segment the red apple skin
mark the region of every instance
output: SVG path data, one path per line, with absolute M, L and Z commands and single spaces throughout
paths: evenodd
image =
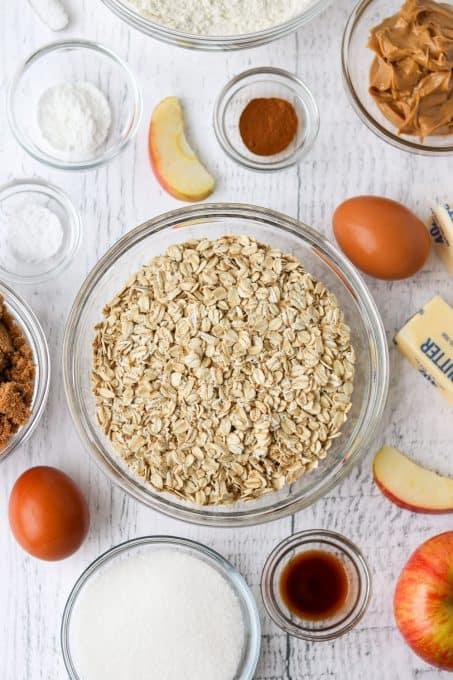
M 424 508 L 416 506 L 406 503 L 397 497 L 388 490 L 379 480 L 375 475 L 374 480 L 376 484 L 384 496 L 397 506 L 403 509 L 409 510 L 415 513 L 426 514 L 431 514 L 435 515 L 440 514 L 448 514 L 453 512 L 453 508 L 451 509 L 434 509 Z
M 453 531 L 448 531 L 432 538 L 421 545 L 412 555 L 403 570 L 397 583 L 394 599 L 394 612 L 397 625 L 405 640 L 415 653 L 430 664 L 449 671 L 453 671 Z
M 388 487 L 382 479 L 383 472 L 382 467 L 379 470 L 379 460 L 383 453 L 388 453 L 387 450 L 394 451 L 399 458 L 407 459 L 407 456 L 394 447 L 384 446 L 379 450 L 374 459 L 373 466 L 373 476 L 376 484 L 384 496 L 397 506 L 415 513 L 428 514 L 447 514 L 453 512 L 453 507 L 448 507 L 447 502 L 443 507 L 433 508 L 421 504 L 416 505 L 396 495 Z M 440 476 L 426 470 L 415 464 L 419 468 L 421 473 L 428 473 L 431 477 L 426 479 L 426 486 L 435 494 L 435 486 L 437 476 L 442 481 L 446 481 Z M 415 465 L 411 460 L 410 465 Z M 387 483 L 390 481 L 387 478 Z

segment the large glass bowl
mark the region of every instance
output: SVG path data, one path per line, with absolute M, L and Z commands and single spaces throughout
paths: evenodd
M 7 309 L 24 335 L 32 351 L 35 368 L 35 377 L 34 388 L 31 406 L 31 414 L 28 420 L 11 438 L 6 447 L 0 450 L 0 463 L 4 461 L 12 452 L 27 441 L 35 429 L 44 411 L 48 395 L 50 382 L 50 360 L 47 342 L 42 328 L 37 318 L 26 302 L 20 297 L 8 286 L 0 280 L 0 294 L 3 298 Z
M 427 136 L 423 142 L 419 141 L 418 137 L 409 135 L 398 135 L 396 128 L 382 113 L 369 92 L 369 75 L 374 56 L 374 52 L 367 47 L 370 31 L 374 27 L 381 23 L 384 19 L 398 13 L 404 0 L 360 0 L 351 13 L 344 31 L 342 46 L 342 67 L 345 89 L 353 108 L 363 123 L 376 135 L 384 141 L 401 150 L 417 154 L 430 156 L 453 155 L 453 135 Z
M 312 20 L 330 4 L 331 0 L 312 0 L 311 4 L 291 20 L 264 30 L 252 33 L 224 36 L 198 35 L 180 32 L 153 21 L 143 16 L 124 0 L 103 0 L 104 4 L 125 22 L 131 26 L 152 37 L 177 46 L 207 51 L 227 51 L 254 47 L 268 43 L 296 31 L 303 25 Z
M 361 277 L 347 260 L 317 232 L 295 220 L 270 210 L 240 204 L 209 204 L 176 210 L 151 220 L 128 233 L 109 250 L 89 274 L 75 300 L 67 322 L 63 350 L 64 380 L 68 403 L 76 428 L 85 445 L 99 466 L 128 493 L 153 508 L 173 517 L 200 524 L 225 525 L 252 525 L 288 515 L 313 503 L 338 483 L 367 450 L 381 418 L 388 389 L 388 352 L 383 326 L 374 302 Z M 226 506 L 197 506 L 166 493 L 158 493 L 133 475 L 118 456 L 96 422 L 94 398 L 91 391 L 92 345 L 95 325 L 101 320 L 103 306 L 112 299 L 131 275 L 154 256 L 162 254 L 169 245 L 203 237 L 213 239 L 225 234 L 248 235 L 296 256 L 312 274 L 323 282 L 337 297 L 352 331 L 352 339 L 357 355 L 356 375 L 351 409 L 348 419 L 326 458 L 319 463 L 319 467 L 292 484 L 259 499 Z

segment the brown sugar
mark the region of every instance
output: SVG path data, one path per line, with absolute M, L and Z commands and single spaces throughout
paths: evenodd
M 0 370 L 2 370 L 6 362 L 7 357 L 9 353 L 13 350 L 12 342 L 8 332 L 4 324 L 0 321 Z
M 21 330 L 7 310 L 2 296 L 0 296 L 0 451 L 6 447 L 9 441 L 19 428 L 27 422 L 30 416 L 30 411 L 34 388 L 35 370 L 32 351 Z

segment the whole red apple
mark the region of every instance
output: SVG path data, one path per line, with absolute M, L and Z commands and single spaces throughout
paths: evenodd
M 428 663 L 446 670 L 453 671 L 453 531 L 448 531 L 432 538 L 421 545 L 412 555 L 403 570 L 397 583 L 394 600 L 394 613 L 399 630 L 413 651 Z

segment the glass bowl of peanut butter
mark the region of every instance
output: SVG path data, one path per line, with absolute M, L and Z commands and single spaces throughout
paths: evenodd
M 345 29 L 342 46 L 342 64 L 345 87 L 352 105 L 362 122 L 381 139 L 402 150 L 425 155 L 453 155 L 453 4 L 424 0 L 360 0 L 350 16 Z

